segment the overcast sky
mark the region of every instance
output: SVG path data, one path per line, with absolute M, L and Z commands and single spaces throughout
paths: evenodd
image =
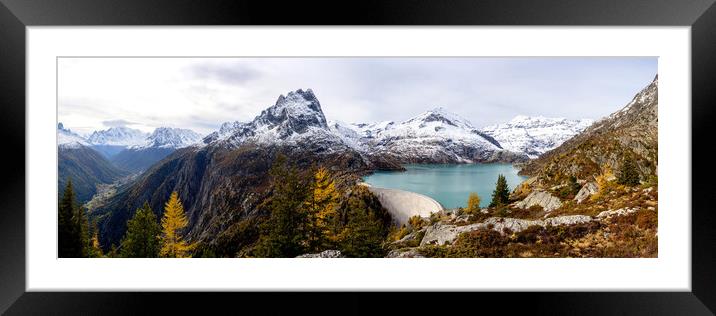
M 279 95 L 295 90 L 311 88 L 319 100 L 327 119 L 347 122 L 402 121 L 434 107 L 441 106 L 468 119 L 477 127 L 503 122 L 517 115 L 597 119 L 620 109 L 642 88 L 647 85 L 657 73 L 657 58 L 620 57 L 616 58 L 60 58 L 58 68 L 58 119 L 68 127 L 83 134 L 115 126 L 126 126 L 148 131 L 160 126 L 189 128 L 204 134 L 210 133 L 225 121 L 250 121 L 263 109 L 274 104 Z

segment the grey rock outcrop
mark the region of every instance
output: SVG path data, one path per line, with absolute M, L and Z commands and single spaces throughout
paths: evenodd
M 592 195 L 598 192 L 598 187 L 596 183 L 594 182 L 588 182 L 582 187 L 576 195 L 574 199 L 578 203 L 580 203 L 587 198 Z
M 476 230 L 486 226 L 482 223 L 462 226 L 448 225 L 438 223 L 428 227 L 420 244 L 421 246 L 431 244 L 442 245 L 446 243 L 452 243 L 456 239 L 459 234 L 470 231 Z
M 424 258 L 424 256 L 414 248 L 407 248 L 409 249 L 404 249 L 394 250 L 390 251 L 386 257 L 387 258 Z
M 444 244 L 452 244 L 459 234 L 480 229 L 489 227 L 497 232 L 504 233 L 506 229 L 512 232 L 519 232 L 524 230 L 531 226 L 540 226 L 544 227 L 548 226 L 571 225 L 589 222 L 594 219 L 586 215 L 567 215 L 538 220 L 533 220 L 514 218 L 490 217 L 483 222 L 464 226 L 448 225 L 438 223 L 427 228 L 425 235 L 420 244 L 421 246 L 429 244 L 443 245 Z
M 541 226 L 551 226 L 568 225 L 572 225 L 589 222 L 593 220 L 592 216 L 582 215 L 568 215 L 566 216 L 561 216 L 549 218 L 543 220 L 545 225 Z
M 547 213 L 562 206 L 559 198 L 553 196 L 549 193 L 544 191 L 534 191 L 528 195 L 525 199 L 515 204 L 515 206 L 523 209 L 531 207 L 537 205 L 541 206 Z
M 544 226 L 544 222 L 540 220 L 530 220 L 515 218 L 492 217 L 485 220 L 484 224 L 488 225 L 492 225 L 492 229 L 498 232 L 504 232 L 505 229 L 509 229 L 513 232 L 519 232 L 531 226 L 537 225 L 540 226 Z
M 612 210 L 603 211 L 599 213 L 596 217 L 599 219 L 610 218 L 613 216 L 622 216 L 627 215 L 633 213 L 637 211 L 637 209 L 623 208 L 622 209 Z
M 345 258 L 339 250 L 326 250 L 320 253 L 309 254 L 305 254 L 295 257 L 298 258 Z

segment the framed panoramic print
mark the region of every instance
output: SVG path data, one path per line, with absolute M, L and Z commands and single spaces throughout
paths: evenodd
M 329 3 L 272 4 L 247 1 L 197 3 L 190 1 L 3 1 L 0 10 L 3 123 L 6 158 L 1 235 L 0 307 L 9 314 L 68 313 L 142 313 L 148 304 L 179 312 L 204 312 L 229 306 L 236 312 L 275 313 L 309 307 L 352 314 L 389 301 L 396 312 L 475 308 L 501 300 L 510 304 L 510 311 L 585 314 L 711 314 L 714 309 L 714 217 L 707 199 L 711 169 L 705 165 L 713 94 L 716 17 L 713 1 L 636 1 L 564 2 L 360 2 L 345 8 Z M 411 291 L 409 296 L 346 292 Z M 246 292 L 325 292 L 320 294 L 276 293 L 269 297 Z M 223 292 L 214 294 L 158 293 L 179 291 Z M 438 295 L 426 291 L 484 292 Z

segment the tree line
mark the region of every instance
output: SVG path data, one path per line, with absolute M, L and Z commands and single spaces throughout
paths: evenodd
M 166 257 L 176 258 L 189 257 L 196 245 L 188 243 L 181 234 L 182 230 L 189 224 L 177 192 L 173 192 L 165 205 L 163 218 L 159 221 L 147 202 L 135 212 L 134 216 L 127 222 L 127 231 L 118 248 L 113 245 L 109 252 L 105 255 L 100 246 L 97 224 L 89 225 L 87 210 L 78 205 L 70 178 L 67 183 L 58 206 L 58 257 L 65 258 L 72 258 L 87 257 L 91 258 L 108 257 L 139 257 L 143 258 Z
M 305 170 L 289 163 L 285 156 L 278 155 L 269 171 L 271 193 L 260 207 L 267 212 L 257 219 L 244 220 L 256 230 L 256 236 L 245 236 L 249 240 L 242 254 L 249 257 L 289 257 L 331 249 L 341 250 L 344 255 L 354 257 L 382 257 L 385 252 L 383 245 L 393 220 L 374 195 L 365 186 L 355 185 L 346 189 L 338 189 L 334 176 L 326 167 L 315 167 Z M 99 245 L 99 236 L 96 222 L 89 226 L 87 210 L 77 204 L 70 179 L 67 184 L 58 208 L 59 216 L 58 230 L 59 248 L 59 257 L 133 257 L 152 258 L 157 257 L 226 256 L 238 256 L 236 252 L 230 253 L 212 246 L 186 242 L 182 233 L 189 223 L 177 192 L 173 192 L 164 206 L 163 217 L 159 220 L 147 202 L 135 212 L 132 218 L 127 221 L 127 230 L 118 247 L 113 246 L 105 255 Z
M 272 191 L 267 205 L 269 216 L 260 226 L 259 239 L 248 255 L 259 257 L 292 257 L 307 253 L 316 253 L 330 249 L 340 250 L 343 254 L 352 257 L 380 257 L 384 255 L 383 243 L 393 222 L 390 215 L 382 206 L 376 197 L 364 186 L 356 185 L 344 190 L 338 189 L 335 180 L 325 167 L 314 168 L 315 171 L 303 172 L 296 166 L 289 164 L 285 156 L 279 155 L 272 166 L 270 172 Z

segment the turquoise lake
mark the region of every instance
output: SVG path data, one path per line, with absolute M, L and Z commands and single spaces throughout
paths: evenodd
M 491 163 L 489 164 L 412 164 L 404 165 L 406 171 L 377 171 L 371 175 L 364 177 L 364 182 L 377 187 L 397 189 L 419 193 L 433 198 L 447 208 L 466 207 L 469 192 L 475 192 L 481 197 L 481 206 L 485 208 L 489 203 L 499 174 L 504 174 L 511 191 L 528 177 L 518 175 L 518 169 L 509 164 Z

